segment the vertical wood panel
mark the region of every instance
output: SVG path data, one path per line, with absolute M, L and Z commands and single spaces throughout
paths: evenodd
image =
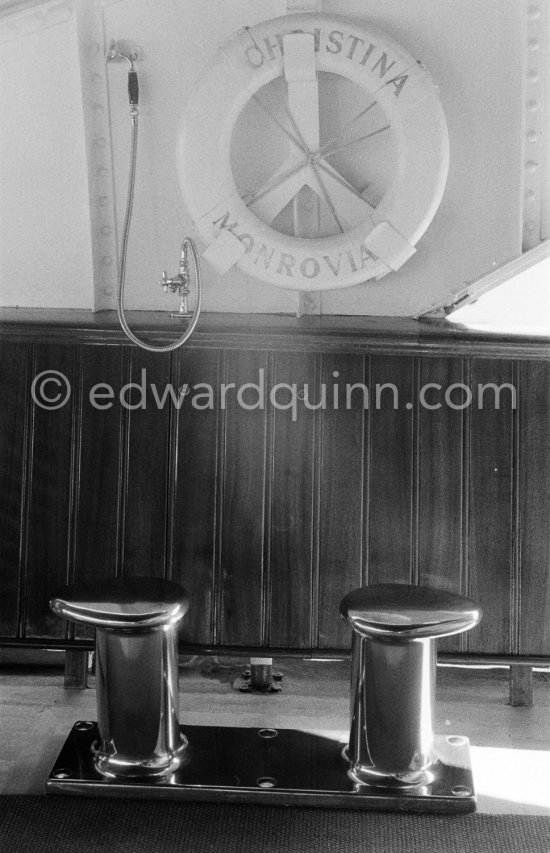
M 152 353 L 132 349 L 130 380 L 140 386 L 124 394 L 124 399 L 132 406 L 139 404 L 139 408 L 128 410 L 128 458 L 127 481 L 124 515 L 124 541 L 123 570 L 125 575 L 146 575 L 158 577 L 164 576 L 166 564 L 167 484 L 169 465 L 169 425 L 175 407 L 169 394 L 162 402 L 167 387 L 171 384 L 170 353 Z M 157 398 L 152 390 L 155 385 Z
M 519 402 L 520 406 L 520 458 L 519 462 L 520 534 L 520 563 L 521 569 L 520 592 L 520 618 L 519 651 L 523 654 L 550 654 L 550 364 L 539 362 L 523 362 L 520 368 Z
M 443 358 L 424 358 L 420 360 L 419 379 L 419 434 L 418 519 L 418 562 L 420 583 L 460 593 L 465 591 L 462 518 L 463 510 L 463 436 L 464 414 L 462 410 L 452 408 L 445 400 L 445 394 L 452 385 L 464 382 L 462 364 L 459 359 Z M 442 651 L 456 651 L 461 649 L 461 636 L 441 639 L 437 646 Z
M 261 644 L 264 630 L 263 618 L 265 477 L 266 445 L 266 409 L 253 408 L 247 409 L 239 405 L 236 397 L 237 389 L 245 383 L 259 384 L 259 370 L 267 370 L 267 358 L 265 353 L 239 352 L 227 352 L 225 384 L 235 383 L 236 388 L 228 389 L 225 410 L 225 462 L 221 526 L 220 629 L 220 642 L 230 645 Z M 242 398 L 247 405 L 254 406 L 259 396 L 252 388 Z
M 34 404 L 33 458 L 32 462 L 26 570 L 26 635 L 30 637 L 63 637 L 67 625 L 48 608 L 49 599 L 56 589 L 68 581 L 71 551 L 72 476 L 73 432 L 73 407 L 76 401 L 74 374 L 75 348 L 71 346 L 41 345 L 35 348 L 34 376 L 44 371 L 59 371 L 70 383 L 73 392 L 70 400 L 58 409 L 48 410 Z M 52 382 L 46 387 L 47 395 L 52 401 L 62 389 Z
M 311 644 L 312 588 L 313 563 L 315 558 L 314 527 L 314 453 L 316 412 L 307 407 L 322 403 L 314 356 L 309 355 L 280 353 L 275 357 L 274 384 L 283 383 L 294 387 L 294 394 L 281 388 L 274 400 L 285 406 L 294 399 L 297 408 L 286 411 L 275 409 L 273 416 L 272 500 L 270 526 L 270 644 L 274 646 L 291 646 L 308 648 Z
M 75 581 L 92 577 L 103 578 L 116 576 L 117 568 L 118 497 L 121 476 L 120 461 L 121 437 L 123 414 L 118 395 L 124 380 L 123 371 L 123 358 L 124 350 L 120 348 L 87 346 L 82 348 L 82 409 L 80 447 L 80 469 L 76 544 Z M 113 389 L 113 396 L 96 397 L 92 390 L 99 383 L 104 383 Z M 98 389 L 97 394 L 106 393 L 106 389 Z
M 119 396 L 120 389 L 127 378 L 124 371 L 126 350 L 119 347 L 83 346 L 81 361 L 81 421 L 79 447 L 80 456 L 74 565 L 71 569 L 72 579 L 76 581 L 114 577 L 119 569 L 118 561 L 120 525 L 119 499 L 123 481 L 122 460 L 122 431 L 125 419 Z M 94 630 L 86 625 L 75 624 L 75 635 L 79 638 L 93 637 Z M 106 386 L 94 390 L 97 385 Z
M 324 412 L 320 447 L 321 457 L 321 501 L 319 525 L 319 574 L 318 619 L 319 627 L 318 646 L 322 648 L 348 648 L 350 643 L 350 627 L 339 616 L 339 606 L 344 594 L 362 585 L 364 508 L 362 499 L 365 458 L 364 422 L 368 412 L 364 407 L 364 399 L 361 387 L 351 390 L 352 384 L 365 385 L 365 366 L 363 356 L 323 356 L 322 382 L 327 385 L 327 407 Z M 337 406 L 334 405 L 334 389 L 337 385 Z M 349 397 L 346 392 L 346 386 L 350 387 Z
M 0 345 L 0 387 L 2 395 L 2 426 L 0 434 L 0 563 L 2 574 L 2 593 L 0 597 L 0 635 L 7 637 L 16 637 L 18 626 L 20 567 L 20 550 L 22 543 L 26 469 L 26 445 L 30 399 L 30 384 L 27 369 L 27 358 L 31 347 L 21 344 L 2 343 Z
M 184 348 L 179 354 L 177 381 L 178 389 L 186 384 L 190 390 L 177 413 L 177 465 L 175 475 L 172 516 L 172 532 L 169 551 L 169 575 L 184 586 L 190 598 L 190 606 L 180 628 L 180 638 L 188 642 L 209 644 L 214 642 L 213 621 L 213 596 L 215 557 L 215 531 L 217 492 L 218 454 L 217 440 L 219 409 L 219 354 L 215 351 L 188 350 Z
M 414 420 L 414 359 L 396 356 L 373 356 L 371 360 L 370 391 L 371 423 L 369 519 L 369 552 L 368 583 L 395 582 L 410 583 L 413 579 L 413 518 L 412 507 Z M 377 386 L 379 391 L 379 405 L 376 401 Z M 381 388 L 386 384 L 394 387 Z
M 512 397 L 510 391 L 503 390 L 500 395 L 500 408 L 496 408 L 494 395 L 487 390 L 482 407 L 478 402 L 479 386 L 494 382 L 498 387 L 505 383 L 514 384 L 512 362 L 481 360 L 472 361 L 471 387 L 474 396 L 471 408 L 469 560 L 470 594 L 484 607 L 484 617 L 480 625 L 468 634 L 469 649 L 489 653 L 511 653 L 513 550 L 513 412 L 511 407 Z
M 48 611 L 48 600 L 56 587 L 71 578 L 111 576 L 117 569 L 117 544 L 128 574 L 162 574 L 165 570 L 189 589 L 192 604 L 181 631 L 187 642 L 308 647 L 312 628 L 319 621 L 313 646 L 346 648 L 350 639 L 337 614 L 340 597 L 363 582 L 361 553 L 369 555 L 369 582 L 414 580 L 417 557 L 419 582 L 468 592 L 484 606 L 485 619 L 468 637 L 472 652 L 550 654 L 550 525 L 550 364 L 521 362 L 519 434 L 515 430 L 510 392 L 502 391 L 499 411 L 488 391 L 482 411 L 477 408 L 477 384 L 515 382 L 512 361 L 475 359 L 470 378 L 456 358 L 425 357 L 418 361 L 418 385 L 437 382 L 444 390 L 428 392 L 428 400 L 443 402 L 440 410 L 418 408 L 416 423 L 407 402 L 414 403 L 414 361 L 411 357 L 372 356 L 368 375 L 363 377 L 363 356 L 229 352 L 226 357 L 225 381 L 258 383 L 259 369 L 275 365 L 275 375 L 265 374 L 266 392 L 274 381 L 327 385 L 327 410 L 314 414 L 298 403 L 299 420 L 293 424 L 290 413 L 239 407 L 235 388 L 227 392 L 227 413 L 211 408 L 199 412 L 187 398 L 178 411 L 169 396 L 160 411 L 149 384 L 162 396 L 167 384 L 208 382 L 217 392 L 219 352 L 189 349 L 179 354 L 179 372 L 170 376 L 170 356 L 148 355 L 121 347 L 42 345 L 35 348 L 35 361 L 25 375 L 26 344 L 2 344 L 0 378 L 5 404 L 0 434 L 2 595 L 0 599 L 0 633 L 13 637 L 17 629 L 20 545 L 25 574 L 23 619 L 27 636 L 55 639 L 65 635 L 64 623 Z M 68 377 L 74 395 L 64 407 L 49 411 L 30 404 L 30 379 L 42 370 L 58 370 Z M 334 370 L 340 372 L 339 383 L 365 381 L 370 388 L 370 411 L 363 413 L 361 394 L 356 391 L 351 411 L 330 407 Z M 120 386 L 130 380 L 141 383 L 141 368 L 146 367 L 146 408 L 127 413 L 117 399 Z M 443 392 L 452 383 L 470 380 L 475 399 L 468 411 L 455 411 L 444 403 Z M 101 410 L 89 405 L 89 389 L 98 382 L 109 382 L 115 393 L 112 408 Z M 383 409 L 375 410 L 376 384 L 394 383 L 399 407 L 394 411 L 391 390 L 382 392 Z M 117 524 L 118 490 L 126 502 Z M 33 421 L 25 439 L 25 405 Z M 24 488 L 25 464 L 29 464 L 29 495 Z M 244 400 L 253 403 L 258 394 L 250 389 Z M 456 638 L 440 648 L 458 649 Z M 28 541 L 19 538 L 28 520 Z M 520 543 L 514 541 L 517 511 Z M 468 467 L 463 465 L 464 448 L 469 448 Z M 132 356 L 132 377 L 125 372 Z

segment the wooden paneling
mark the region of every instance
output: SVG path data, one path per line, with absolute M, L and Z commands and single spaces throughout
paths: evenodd
M 128 355 L 121 348 L 83 346 L 81 350 L 80 379 L 81 402 L 80 411 L 80 439 L 77 443 L 79 460 L 76 485 L 77 495 L 74 560 L 70 568 L 71 582 L 90 577 L 105 578 L 115 576 L 120 568 L 119 561 L 122 504 L 122 485 L 124 480 L 123 431 L 126 420 L 119 396 L 121 387 L 128 381 Z M 74 628 L 76 638 L 89 638 L 95 636 L 92 628 L 78 623 Z
M 127 467 L 125 484 L 124 513 L 120 523 L 124 532 L 122 562 L 123 573 L 129 575 L 165 576 L 166 567 L 167 499 L 167 484 L 171 461 L 169 457 L 169 436 L 170 420 L 173 415 L 173 403 L 168 390 L 172 385 L 170 353 L 150 353 L 135 349 L 131 353 L 130 383 L 138 387 L 129 387 L 122 396 L 126 417 Z
M 339 616 L 339 605 L 345 594 L 363 583 L 366 503 L 363 493 L 366 477 L 366 443 L 368 439 L 368 415 L 362 386 L 365 386 L 365 358 L 361 356 L 323 356 L 321 380 L 327 387 L 327 406 L 323 414 L 320 441 L 321 464 L 320 481 L 319 551 L 318 638 L 315 644 L 322 648 L 348 647 L 350 640 L 350 628 Z
M 82 348 L 81 369 L 82 406 L 81 411 L 79 481 L 77 513 L 74 576 L 75 581 L 93 574 L 96 578 L 111 577 L 117 573 L 117 554 L 119 510 L 119 494 L 122 475 L 121 443 L 124 414 L 118 395 L 123 384 L 127 380 L 124 373 L 124 350 L 111 347 L 102 348 L 86 346 Z M 109 395 L 107 388 L 93 388 L 101 383 L 113 389 L 113 396 Z
M 420 583 L 456 592 L 464 592 L 466 587 L 464 545 L 463 541 L 465 505 L 464 494 L 464 411 L 449 405 L 457 395 L 445 396 L 453 385 L 463 383 L 466 378 L 461 360 L 422 358 L 419 365 L 418 388 L 418 493 L 417 501 L 418 521 L 418 577 Z M 456 651 L 461 649 L 462 637 L 458 636 L 440 640 L 437 647 L 442 651 Z
M 371 427 L 369 477 L 369 540 L 367 578 L 368 583 L 389 582 L 411 583 L 414 579 L 413 506 L 413 436 L 415 404 L 414 360 L 409 358 L 372 356 L 368 385 L 370 390 L 370 421 Z
M 501 390 L 499 408 L 495 396 L 489 388 L 481 400 L 479 396 L 480 386 L 514 384 L 513 364 L 484 360 L 474 360 L 472 364 L 471 383 L 473 398 L 470 410 L 470 452 L 469 541 L 469 592 L 484 608 L 484 619 L 469 635 L 469 648 L 474 651 L 507 653 L 513 651 L 514 607 L 512 582 L 514 570 L 513 561 L 514 517 L 513 508 L 514 414 L 512 407 L 513 394 L 508 390 Z
M 314 538 L 314 515 L 316 511 L 315 476 L 315 427 L 319 411 L 311 407 L 322 404 L 314 356 L 298 354 L 276 354 L 273 375 L 274 400 L 277 405 L 272 413 L 271 470 L 271 499 L 269 555 L 269 585 L 266 590 L 269 625 L 269 643 L 274 646 L 310 647 L 312 640 L 312 616 L 317 607 L 312 607 L 312 597 L 316 567 L 316 542 Z
M 520 562 L 521 577 L 519 651 L 525 654 L 536 654 L 550 651 L 550 413 L 550 365 L 525 362 L 520 367 L 519 400 L 520 411 L 519 456 Z
M 36 349 L 32 372 L 34 376 L 46 371 L 57 371 L 57 375 L 52 374 L 52 382 L 44 386 L 45 394 L 54 404 L 58 396 L 64 393 L 63 387 L 56 384 L 67 379 L 72 390 L 70 398 L 65 405 L 49 410 L 38 405 L 33 405 L 33 426 L 31 472 L 25 572 L 25 632 L 27 637 L 63 637 L 66 630 L 66 624 L 49 610 L 48 601 L 57 588 L 68 581 L 72 559 L 74 494 L 75 436 L 73 418 L 77 419 L 78 395 L 75 391 L 75 364 L 77 352 L 74 347 L 38 345 Z
M 238 403 L 237 392 L 246 383 L 259 384 L 262 369 L 267 382 L 267 356 L 262 353 L 247 352 L 227 353 L 224 377 L 224 383 L 227 387 L 223 409 L 225 417 L 224 442 L 224 460 L 221 513 L 221 544 L 219 586 L 218 593 L 220 601 L 219 620 L 219 641 L 225 644 L 260 644 L 264 641 L 265 621 L 263 607 L 264 561 L 266 447 L 267 410 L 256 407 L 258 395 L 251 387 L 241 396 L 248 409 Z
M 20 551 L 25 528 L 24 510 L 27 460 L 26 454 L 29 423 L 28 418 L 30 403 L 30 383 L 27 368 L 27 347 L 22 344 L 11 345 L 1 342 L 0 347 L 0 386 L 2 397 L 2 409 L 0 439 L 0 560 L 2 583 L 2 592 L 0 596 L 0 634 L 9 637 L 17 636 L 18 623 L 20 570 Z
M 177 450 L 172 491 L 171 531 L 168 546 L 168 575 L 183 585 L 190 597 L 190 606 L 181 626 L 180 636 L 183 641 L 209 644 L 214 642 L 218 614 L 213 609 L 213 594 L 216 564 L 216 513 L 220 464 L 218 434 L 219 418 L 219 355 L 216 351 L 189 350 L 185 348 L 180 351 L 176 386 L 178 390 L 187 385 L 188 392 L 178 410 L 173 438 Z
M 521 359 L 548 361 L 550 355 L 549 339 L 515 334 L 498 334 L 467 329 L 445 319 L 423 317 L 419 319 L 382 316 L 337 316 L 333 315 L 303 316 L 268 314 L 223 313 L 202 313 L 198 326 L 185 348 L 225 350 L 282 351 L 329 353 L 424 355 L 435 357 L 478 357 L 504 360 Z M 116 311 L 93 312 L 85 309 L 60 309 L 0 308 L 0 337 L 16 342 L 68 343 L 79 345 L 89 343 L 94 345 L 111 344 L 130 349 L 127 338 L 120 325 Z M 165 311 L 126 311 L 128 322 L 159 343 L 171 343 L 174 339 L 174 324 Z
M 364 582 L 399 581 L 434 585 L 468 593 L 485 607 L 484 621 L 467 636 L 440 642 L 441 651 L 469 648 L 473 654 L 550 655 L 550 362 L 386 354 L 276 348 L 272 340 L 270 350 L 188 347 L 172 357 L 106 345 L 5 343 L 1 351 L 0 382 L 6 403 L 0 431 L 1 492 L 0 543 L 4 595 L 0 596 L 0 630 L 3 641 L 54 642 L 74 635 L 47 608 L 50 596 L 65 580 L 108 577 L 118 572 L 174 577 L 188 589 L 192 603 L 180 636 L 186 644 L 223 647 L 349 649 L 349 631 L 338 615 L 339 602 L 346 592 Z M 49 411 L 29 401 L 30 379 L 43 370 L 56 370 L 68 377 L 73 394 L 65 405 Z M 308 388 L 311 404 L 319 403 L 322 383 L 326 388 L 325 406 L 314 412 L 298 396 L 295 413 L 271 407 L 268 394 L 277 381 Z M 472 404 L 463 411 L 445 401 L 445 389 L 462 382 L 473 390 Z M 513 410 L 511 390 L 501 390 L 499 409 L 490 388 L 478 407 L 478 384 L 516 384 L 520 411 Z M 90 389 L 99 382 L 113 387 L 112 406 L 102 409 L 90 403 Z M 123 399 L 139 406 L 130 411 L 119 400 L 119 390 L 131 380 L 141 386 Z M 362 382 L 370 391 L 365 409 L 362 389 L 355 390 L 347 407 L 344 386 Z M 259 390 L 251 386 L 237 395 L 243 383 L 261 384 L 263 376 L 265 408 L 259 405 Z M 429 383 L 425 402 L 443 404 L 432 411 L 420 403 L 419 391 Z M 177 396 L 184 383 L 191 387 L 187 398 Z M 339 406 L 333 405 L 336 379 L 339 386 Z M 284 405 L 286 390 L 279 389 L 276 400 Z M 92 637 L 80 627 L 76 639 Z M 52 384 L 45 389 L 53 396 L 59 389 Z M 460 405 L 458 387 L 450 399 Z M 205 386 L 213 388 L 209 405 Z

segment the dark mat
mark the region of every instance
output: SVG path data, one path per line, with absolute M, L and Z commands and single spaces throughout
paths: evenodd
M 0 795 L 0 853 L 117 853 L 169 853 L 183 851 L 191 853 L 349 853 L 507 853 L 550 853 L 550 817 L 475 815 L 461 816 L 385 814 L 331 809 L 153 801 L 134 801 L 119 799 L 90 799 L 81 797 Z

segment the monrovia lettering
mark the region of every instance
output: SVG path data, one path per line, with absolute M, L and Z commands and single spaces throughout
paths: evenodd
M 253 237 L 250 233 L 241 232 L 238 221 L 232 221 L 231 211 L 227 211 L 212 223 L 218 230 L 229 230 L 245 245 L 245 253 L 254 265 L 285 277 L 301 277 L 311 280 L 320 275 L 325 276 L 329 271 L 335 279 L 368 267 L 377 259 L 364 243 L 357 244 L 354 248 L 343 252 L 327 253 L 298 258 L 290 252 L 286 252 Z
M 406 71 L 399 71 L 395 59 L 391 59 L 386 51 L 375 44 L 350 32 L 339 30 L 326 30 L 316 27 L 312 33 L 316 51 L 336 55 L 341 54 L 348 60 L 363 66 L 375 74 L 389 86 L 393 86 L 395 97 L 399 96 L 408 79 Z M 283 32 L 278 34 L 255 41 L 245 51 L 246 59 L 251 68 L 258 68 L 266 63 L 278 60 L 284 53 Z M 294 30 L 291 32 L 304 32 L 301 30 Z

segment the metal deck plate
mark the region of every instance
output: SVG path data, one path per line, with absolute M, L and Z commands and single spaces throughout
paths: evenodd
M 90 796 L 254 803 L 314 806 L 378 810 L 464 813 L 476 810 L 468 738 L 436 735 L 435 744 L 437 759 L 433 767 L 434 780 L 427 785 L 393 789 L 356 785 L 347 775 L 347 764 L 342 755 L 343 742 L 323 736 L 292 729 L 266 729 L 227 727 L 180 726 L 189 742 L 188 762 L 171 776 L 160 780 L 108 780 L 94 769 L 91 747 L 98 738 L 97 724 L 79 720 L 72 729 L 46 783 L 46 793 Z

